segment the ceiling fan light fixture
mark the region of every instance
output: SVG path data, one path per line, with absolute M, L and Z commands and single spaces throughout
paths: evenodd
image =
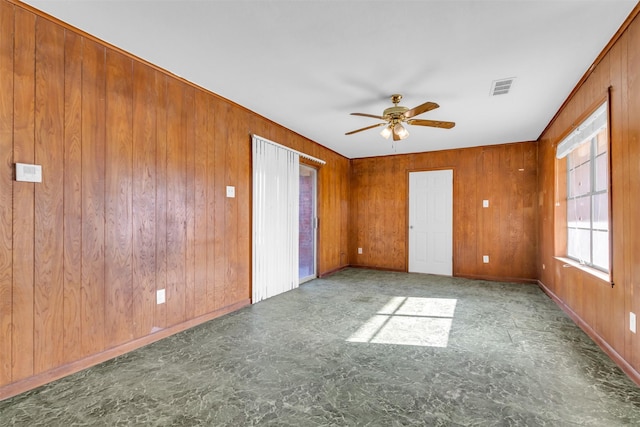
M 392 133 L 391 126 L 388 126 L 384 128 L 383 129 L 380 133 L 380 135 L 386 139 L 389 139 Z
M 393 131 L 398 137 L 398 138 L 402 140 L 408 137 L 409 133 L 405 127 L 400 123 L 396 123 L 393 129 Z

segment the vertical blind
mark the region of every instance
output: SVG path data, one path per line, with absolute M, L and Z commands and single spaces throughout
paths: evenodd
M 252 302 L 254 303 L 298 287 L 299 283 L 298 265 L 299 193 L 299 153 L 285 148 L 252 134 L 253 172 L 253 283 Z

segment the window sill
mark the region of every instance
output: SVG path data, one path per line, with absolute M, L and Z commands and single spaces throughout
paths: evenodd
M 582 264 L 572 259 L 564 257 L 560 257 L 556 256 L 555 259 L 563 263 L 564 263 L 563 267 L 573 267 L 578 269 L 605 282 L 606 284 L 611 285 L 610 274 Z

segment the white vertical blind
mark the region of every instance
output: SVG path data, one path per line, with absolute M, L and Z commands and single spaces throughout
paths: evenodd
M 253 289 L 252 302 L 254 303 L 298 287 L 299 283 L 298 271 L 299 193 L 299 154 L 257 136 L 252 135 L 253 166 Z

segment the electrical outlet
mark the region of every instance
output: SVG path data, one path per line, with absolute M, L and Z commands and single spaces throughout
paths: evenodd
M 635 313 L 631 312 L 630 311 L 629 320 L 630 324 L 629 325 L 631 333 L 632 331 L 635 335 L 636 331 L 636 317 Z
M 159 289 L 161 290 L 157 290 L 156 298 L 157 300 L 157 304 L 164 304 L 166 300 L 165 291 L 165 289 Z
M 235 198 L 235 187 L 233 186 L 227 186 L 226 189 L 226 194 L 227 198 Z
M 363 249 L 362 248 L 358 248 L 358 254 L 362 254 L 363 253 Z
M 488 208 L 489 206 L 489 200 L 483 200 L 483 208 Z
M 489 263 L 489 257 L 488 255 L 484 255 L 483 258 L 483 263 Z

